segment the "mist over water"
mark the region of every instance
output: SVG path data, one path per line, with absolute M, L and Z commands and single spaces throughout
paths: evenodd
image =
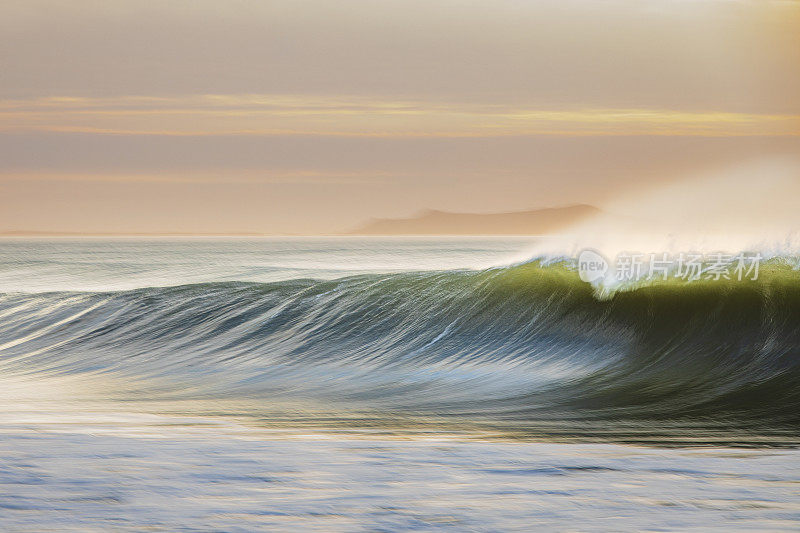
M 800 160 L 785 158 L 755 160 L 749 163 L 683 177 L 679 180 L 641 192 L 617 195 L 615 200 L 602 205 L 603 213 L 581 222 L 541 241 L 531 252 L 535 257 L 576 257 L 579 251 L 586 248 L 596 249 L 611 259 L 621 252 L 657 253 L 704 252 L 760 252 L 768 257 L 797 255 L 800 250 Z

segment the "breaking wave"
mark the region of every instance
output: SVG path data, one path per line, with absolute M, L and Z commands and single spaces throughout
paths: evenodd
M 138 393 L 120 399 L 240 401 L 265 421 L 276 420 L 278 411 L 296 422 L 300 416 L 299 402 L 314 406 L 315 420 L 331 424 L 412 424 L 478 428 L 529 435 L 593 437 L 630 440 L 716 434 L 743 443 L 769 436 L 793 442 L 800 439 L 800 274 L 791 260 L 774 259 L 764 265 L 758 281 L 657 282 L 624 288 L 602 297 L 565 262 L 547 264 L 537 261 L 497 269 L 360 275 L 327 281 L 304 279 L 270 283 L 212 283 L 111 292 L 6 293 L 0 296 L 0 368 L 6 376 L 110 376 L 137 384 Z

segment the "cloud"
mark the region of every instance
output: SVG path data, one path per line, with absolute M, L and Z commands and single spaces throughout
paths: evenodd
M 221 135 L 320 135 L 366 137 L 489 137 L 527 135 L 579 136 L 588 135 L 772 136 L 800 136 L 800 114 L 769 114 L 711 111 L 681 111 L 665 109 L 567 108 L 546 108 L 498 103 L 469 103 L 379 99 L 351 96 L 299 96 L 263 94 L 160 96 L 134 96 L 106 98 L 56 97 L 0 101 L 0 131 L 32 131 L 185 136 Z
M 213 184 L 243 185 L 252 184 L 348 184 L 356 185 L 383 181 L 397 177 L 387 172 L 363 171 L 346 172 L 311 170 L 272 170 L 268 169 L 250 170 L 233 169 L 228 171 L 197 171 L 193 170 L 152 173 L 143 173 L 118 171 L 114 172 L 61 172 L 15 171 L 0 172 L 0 183 L 21 182 L 79 182 L 112 184 L 116 183 Z

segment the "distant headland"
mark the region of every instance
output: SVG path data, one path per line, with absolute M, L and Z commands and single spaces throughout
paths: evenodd
M 535 235 L 548 234 L 601 213 L 600 209 L 589 205 L 580 204 L 570 206 L 511 212 L 481 214 L 449 212 L 434 210 L 426 210 L 411 218 L 385 219 L 374 219 L 348 233 L 354 235 Z

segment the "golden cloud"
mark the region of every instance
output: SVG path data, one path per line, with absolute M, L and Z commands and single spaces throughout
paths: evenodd
M 179 97 L 132 96 L 113 98 L 54 97 L 28 100 L 0 100 L 0 131 L 76 132 L 133 135 L 317 135 L 371 137 L 484 137 L 534 135 L 578 136 L 599 135 L 795 136 L 800 135 L 800 115 L 743 113 L 712 111 L 682 111 L 662 109 L 600 109 L 596 108 L 548 109 L 524 106 L 466 103 L 460 104 L 419 101 L 384 101 L 353 97 L 302 97 L 282 95 L 194 95 Z

